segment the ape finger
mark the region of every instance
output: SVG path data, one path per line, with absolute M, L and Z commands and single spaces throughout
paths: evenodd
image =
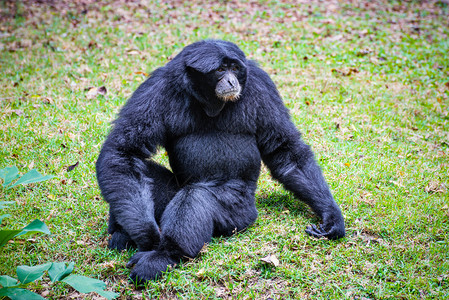
M 149 252 L 151 252 L 152 251 L 149 251 L 145 252 L 138 252 L 130 258 L 130 259 L 126 265 L 127 268 L 131 268 L 138 263 L 143 256 Z
M 305 232 L 310 235 L 319 238 L 325 236 L 326 233 L 320 229 L 314 224 L 307 226 Z

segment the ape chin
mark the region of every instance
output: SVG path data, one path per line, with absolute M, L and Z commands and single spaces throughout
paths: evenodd
M 213 236 L 228 235 L 246 228 L 256 220 L 255 191 L 262 161 L 267 165 L 272 175 L 298 198 L 308 204 L 321 220 L 321 224 L 308 226 L 306 232 L 311 236 L 338 239 L 345 235 L 344 220 L 309 146 L 302 141 L 300 134 L 292 122 L 275 86 L 267 74 L 252 61 L 233 43 L 217 40 L 206 40 L 189 45 L 170 62 L 155 71 L 133 94 L 121 111 L 101 150 L 96 166 L 98 182 L 103 196 L 110 206 L 109 232 L 112 236 L 108 247 L 120 250 L 136 246 L 138 251 L 128 264 L 133 269 L 130 277 L 138 283 L 154 279 L 184 257 L 195 257 L 201 249 Z M 159 147 L 163 147 L 168 153 L 171 171 L 150 159 Z

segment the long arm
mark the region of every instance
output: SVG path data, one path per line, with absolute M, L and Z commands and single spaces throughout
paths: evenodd
M 258 108 L 258 146 L 263 160 L 271 172 L 273 177 L 279 181 L 298 198 L 310 206 L 322 221 L 319 227 L 315 225 L 308 226 L 305 232 L 316 237 L 326 237 L 330 239 L 338 239 L 345 235 L 344 219 L 339 207 L 333 197 L 309 146 L 302 141 L 300 134 L 290 119 L 288 112 L 276 90 L 275 86 L 266 74 L 260 70 L 256 70 L 260 85 L 265 86 L 265 98 Z
M 98 183 L 104 198 L 110 205 L 110 215 L 112 222 L 109 229 L 111 234 L 124 230 L 123 234 L 129 236 L 137 245 L 139 249 L 146 250 L 150 249 L 160 241 L 159 232 L 154 216 L 153 189 L 154 179 L 151 173 L 152 167 L 156 168 L 155 164 L 146 160 L 151 155 L 155 152 L 157 146 L 164 142 L 164 127 L 161 120 L 161 115 L 154 110 L 155 95 L 157 95 L 150 79 L 139 87 L 122 110 L 101 150 L 96 166 Z M 120 248 L 119 244 L 110 246 Z

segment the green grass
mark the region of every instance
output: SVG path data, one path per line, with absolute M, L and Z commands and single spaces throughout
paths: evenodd
M 331 1 L 292 5 L 285 1 L 217 2 L 209 4 L 151 1 L 144 5 L 135 3 L 83 1 L 83 5 L 56 1 L 52 5 L 18 1 L 0 3 L 0 168 L 17 164 L 22 174 L 31 168 L 57 177 L 42 183 L 0 191 L 0 199 L 18 203 L 1 212 L 13 215 L 2 223 L 2 228 L 20 228 L 36 218 L 43 219 L 53 234 L 49 236 L 34 236 L 32 240 L 17 239 L 0 249 L 0 274 L 13 275 L 17 265 L 43 263 L 49 261 L 75 261 L 75 273 L 107 281 L 110 290 L 122 293 L 122 300 L 137 295 L 142 298 L 227 299 L 440 299 L 449 298 L 449 198 L 447 189 L 449 182 L 449 6 L 442 1 L 416 1 L 402 2 L 382 1 Z M 102 199 L 96 182 L 94 163 L 112 121 L 125 101 L 151 71 L 163 65 L 186 45 L 203 38 L 221 38 L 237 43 L 251 59 L 255 59 L 272 77 L 304 138 L 313 148 L 327 180 L 344 213 L 348 236 L 340 241 L 317 240 L 304 234 L 305 226 L 317 220 L 306 206 L 298 202 L 263 170 L 256 195 L 260 218 L 247 231 L 228 238 L 215 238 L 194 260 L 183 263 L 158 281 L 149 283 L 145 290 L 136 290 L 127 281 L 126 263 L 132 252 L 119 253 L 107 249 L 107 230 L 108 206 Z M 33 288 L 48 298 L 81 297 L 64 286 L 52 287 L 37 283 Z M 281 263 L 277 268 L 265 265 L 260 259 L 274 253 Z M 89 98 L 86 88 L 107 87 L 107 95 Z M 166 164 L 167 157 L 161 151 L 156 159 Z M 77 162 L 79 166 L 69 173 L 67 167 Z

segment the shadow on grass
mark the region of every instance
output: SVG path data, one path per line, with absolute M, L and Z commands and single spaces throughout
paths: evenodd
M 282 213 L 286 211 L 292 215 L 316 219 L 315 215 L 311 210 L 308 205 L 296 198 L 290 193 L 285 193 L 273 192 L 271 193 L 263 194 L 260 196 L 256 197 L 256 205 L 258 209 L 264 209 L 268 212 Z

